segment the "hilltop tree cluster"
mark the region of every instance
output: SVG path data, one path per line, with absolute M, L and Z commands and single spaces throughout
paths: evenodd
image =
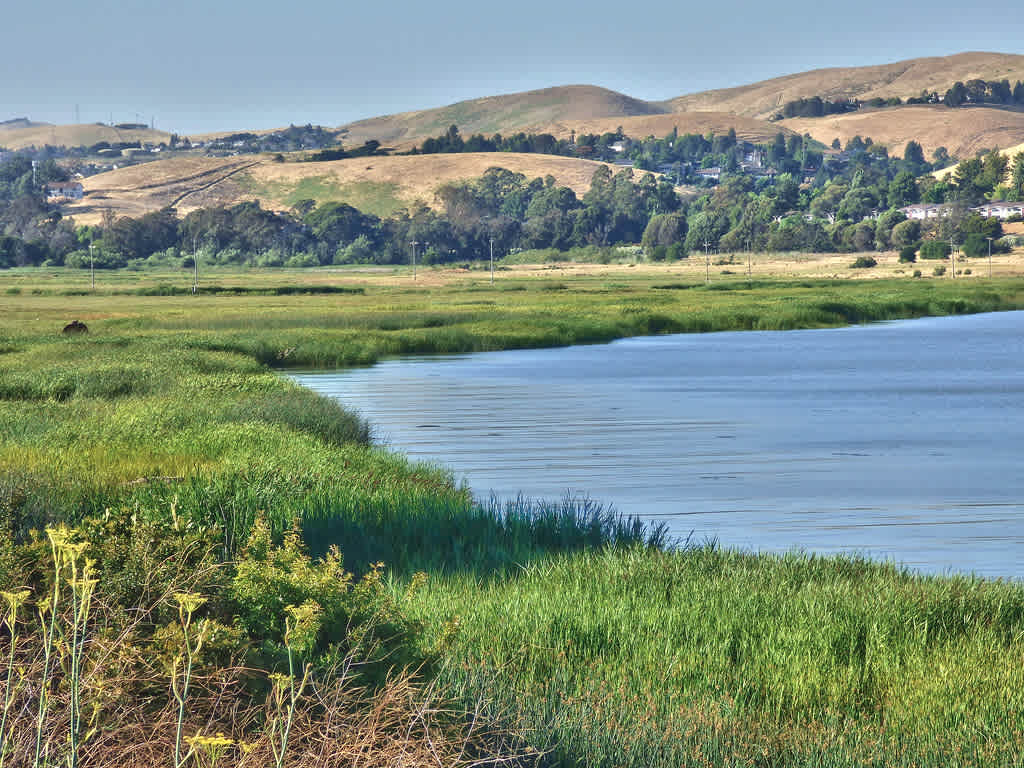
M 945 105 L 952 107 L 958 107 L 970 104 L 987 104 L 1024 106 L 1024 83 L 1017 81 L 1012 87 L 1007 79 L 988 81 L 981 79 L 970 79 L 966 83 L 958 81 L 946 92 L 942 100 Z
M 620 126 L 615 132 L 599 134 L 573 134 L 570 139 L 557 139 L 549 133 L 536 134 L 520 132 L 507 136 L 497 133 L 488 138 L 482 134 L 474 134 L 463 140 L 457 125 L 451 125 L 444 134 L 426 139 L 421 145 L 404 154 L 435 154 L 477 152 L 508 152 L 545 154 L 608 161 L 615 159 L 619 153 L 612 146 L 627 139 Z

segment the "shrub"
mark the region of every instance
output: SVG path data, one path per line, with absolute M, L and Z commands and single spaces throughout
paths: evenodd
M 877 266 L 877 261 L 873 257 L 867 256 L 860 256 L 851 264 L 851 268 L 871 268 Z
M 942 276 L 946 273 L 946 267 L 941 265 L 937 266 L 933 269 L 933 275 L 937 277 Z
M 927 240 L 920 245 L 919 253 L 922 259 L 945 259 L 949 257 L 951 252 L 951 248 L 949 243 L 945 241 L 933 240 Z
M 981 257 L 986 255 L 988 251 L 988 240 L 980 234 L 976 233 L 970 233 L 965 239 L 962 249 L 965 256 L 970 257 Z
M 916 262 L 917 245 L 909 245 L 902 248 L 899 253 L 899 263 L 912 263 Z
M 918 278 L 922 277 L 922 271 L 919 269 L 915 269 L 912 276 L 915 278 Z

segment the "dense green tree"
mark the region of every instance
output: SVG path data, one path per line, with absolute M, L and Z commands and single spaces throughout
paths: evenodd
M 665 247 L 685 241 L 687 230 L 687 223 L 685 217 L 677 212 L 667 214 L 657 214 L 651 218 L 643 234 L 642 243 L 645 253 L 650 255 L 657 246 Z
M 914 176 L 910 171 L 900 171 L 888 185 L 886 199 L 888 206 L 892 208 L 898 208 L 919 201 L 920 197 Z
M 912 140 L 907 143 L 904 153 L 903 160 L 908 171 L 915 176 L 920 175 L 931 168 L 926 161 L 922 147 L 917 141 Z

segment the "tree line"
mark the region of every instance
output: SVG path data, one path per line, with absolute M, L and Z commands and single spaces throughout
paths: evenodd
M 803 139 L 779 136 L 764 152 L 789 171 L 763 177 L 724 170 L 719 184 L 684 202 L 668 180 L 627 168 L 599 167 L 583 197 L 549 177 L 532 179 L 495 166 L 475 180 L 448 183 L 439 188 L 434 208 L 418 203 L 383 219 L 340 202 L 302 201 L 288 211 L 269 211 L 255 202 L 197 210 L 182 218 L 170 207 L 134 219 L 107 214 L 98 225 L 76 227 L 45 200 L 44 185 L 65 175 L 55 163 L 39 163 L 33 180 L 31 162 L 17 155 L 0 164 L 0 267 L 44 264 L 112 268 L 150 264 L 191 267 L 194 253 L 208 264 L 297 267 L 355 263 L 394 264 L 408 262 L 415 241 L 420 260 L 438 263 L 486 258 L 493 243 L 496 254 L 532 249 L 557 249 L 642 243 L 651 258 L 680 258 L 709 246 L 722 250 L 804 250 L 834 252 L 903 248 L 931 238 L 963 243 L 969 235 L 1000 237 L 1000 222 L 968 212 L 969 207 L 989 199 L 1021 199 L 1024 194 L 1024 152 L 1011 159 L 994 150 L 963 161 L 946 181 L 921 174 L 930 167 L 919 144 L 909 141 L 902 158 L 889 156 L 887 148 L 856 137 L 847 143 L 844 159 L 809 150 Z M 729 152 L 739 146 L 734 137 L 676 137 L 637 143 L 642 151 L 663 150 L 694 158 L 707 149 Z M 917 202 L 948 203 L 951 215 L 928 221 L 908 221 L 899 208 Z

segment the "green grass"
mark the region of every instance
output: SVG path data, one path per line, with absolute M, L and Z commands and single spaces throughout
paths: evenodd
M 109 508 L 142 521 L 216 531 L 222 557 L 235 554 L 261 512 L 279 535 L 301 517 L 306 541 L 316 554 L 337 543 L 355 571 L 384 560 L 399 592 L 418 568 L 432 575 L 414 603 L 429 645 L 447 638 L 439 681 L 495 722 L 512 726 L 557 765 L 638 766 L 721 765 L 1010 765 L 1024 761 L 1019 723 L 1024 715 L 1024 587 L 958 578 L 923 578 L 859 560 L 743 555 L 705 547 L 666 553 L 661 536 L 580 499 L 545 505 L 475 503 L 444 468 L 413 463 L 369 443 L 370 427 L 338 405 L 295 385 L 275 369 L 366 364 L 398 354 L 463 352 L 597 342 L 635 334 L 819 327 L 909 317 L 1023 308 L 1024 281 L 724 281 L 708 286 L 657 276 L 509 278 L 492 287 L 483 273 L 441 288 L 412 284 L 410 275 L 353 270 L 214 272 L 206 279 L 224 290 L 196 297 L 159 286 L 188 285 L 187 273 L 103 273 L 96 295 L 87 290 L 89 275 L 60 270 L 16 270 L 0 276 L 0 519 L 8 543 L 56 519 L 102 518 Z M 64 338 L 58 331 L 73 318 L 88 323 L 88 335 Z M 0 545 L 0 578 L 8 561 Z
M 893 765 L 946 764 L 958 752 L 966 764 L 1017 764 L 1024 756 L 1020 723 L 1024 715 L 1024 669 L 1011 660 L 1020 653 L 1024 626 L 1024 591 L 1018 586 L 960 578 L 925 578 L 857 559 L 743 555 L 705 546 L 675 552 L 629 549 L 548 558 L 507 577 L 486 580 L 471 575 L 447 576 L 419 595 L 421 616 L 458 618 L 462 629 L 442 678 L 470 702 L 483 694 L 495 719 L 529 726 L 534 746 L 553 751 L 554 764 L 600 766 L 702 765 L 723 763 L 726 756 L 740 765 Z
M 312 199 L 320 203 L 332 201 L 344 202 L 366 213 L 381 217 L 389 217 L 407 204 L 400 199 L 398 185 L 390 182 L 362 181 L 342 183 L 335 177 L 329 174 L 305 177 L 295 182 L 283 181 L 256 182 L 250 175 L 238 174 L 242 182 L 251 193 L 261 198 L 279 201 L 292 207 L 302 200 Z M 372 163 L 372 157 L 367 162 Z

